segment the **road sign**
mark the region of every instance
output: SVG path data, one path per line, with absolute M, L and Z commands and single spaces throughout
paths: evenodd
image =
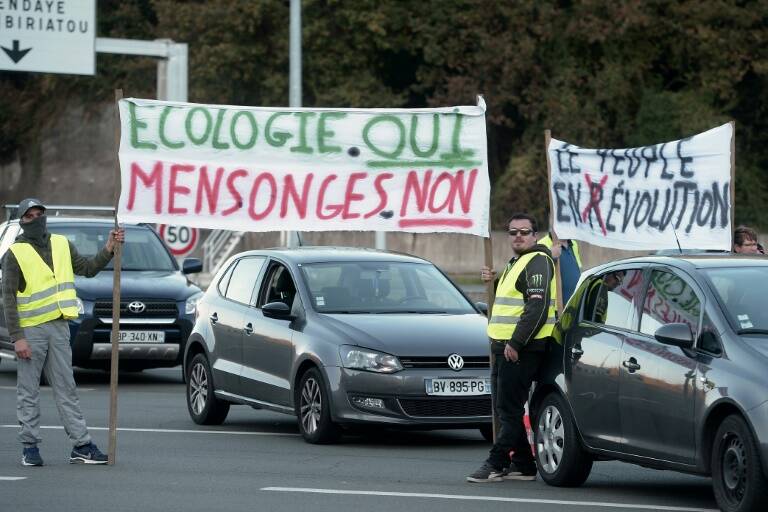
M 198 232 L 197 228 L 192 228 L 185 226 L 159 225 L 158 231 L 162 239 L 168 246 L 172 254 L 177 257 L 185 256 L 193 251 L 197 245 L 198 237 Z
M 91 75 L 95 73 L 96 0 L 0 0 L 0 70 L 23 71 Z

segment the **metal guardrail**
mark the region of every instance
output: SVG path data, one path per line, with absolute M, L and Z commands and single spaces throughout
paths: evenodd
M 244 232 L 223 230 L 213 230 L 203 244 L 203 273 L 215 274 L 219 267 L 233 251 L 235 247 L 240 241 L 244 234 Z

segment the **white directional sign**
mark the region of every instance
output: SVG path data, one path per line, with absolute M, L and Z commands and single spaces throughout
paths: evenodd
M 95 74 L 96 0 L 0 0 L 0 70 L 23 71 L 91 75 Z

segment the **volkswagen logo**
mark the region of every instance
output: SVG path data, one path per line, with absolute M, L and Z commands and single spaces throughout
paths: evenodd
M 464 364 L 463 358 L 459 355 L 454 353 L 454 354 L 449 355 L 448 359 L 448 363 L 449 367 L 455 371 L 459 371 L 463 368 Z
M 139 301 L 134 301 L 130 303 L 129 303 L 127 307 L 130 312 L 135 314 L 139 314 L 145 311 L 146 307 L 144 303 Z

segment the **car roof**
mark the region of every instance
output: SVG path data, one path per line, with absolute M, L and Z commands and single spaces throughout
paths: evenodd
M 768 257 L 761 255 L 752 255 L 729 253 L 701 253 L 697 254 L 667 255 L 657 255 L 636 257 L 613 261 L 593 268 L 590 273 L 599 272 L 619 264 L 623 265 L 640 264 L 646 265 L 651 264 L 663 265 L 687 269 L 725 268 L 738 267 L 768 267 Z
M 426 260 L 407 254 L 390 251 L 385 251 L 368 248 L 325 246 L 301 246 L 303 247 L 290 248 L 280 247 L 248 251 L 237 254 L 236 256 L 257 255 L 274 256 L 296 264 L 345 261 L 382 261 L 430 264 Z

